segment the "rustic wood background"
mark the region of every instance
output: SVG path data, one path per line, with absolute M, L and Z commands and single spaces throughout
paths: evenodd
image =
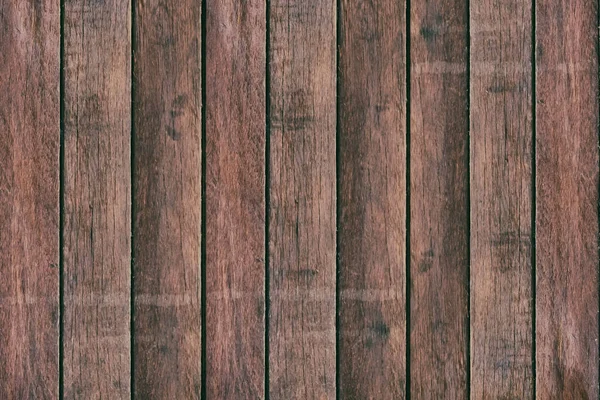
M 599 173 L 598 3 L 593 0 L 0 0 L 0 399 L 8 399 L 442 399 L 597 399 L 599 395 L 598 197 Z

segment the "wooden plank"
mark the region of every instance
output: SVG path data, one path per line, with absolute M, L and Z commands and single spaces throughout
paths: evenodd
M 134 121 L 134 268 L 134 390 L 136 399 L 186 399 L 199 398 L 201 390 L 200 224 L 201 168 L 201 145 L 200 2 L 191 0 L 172 0 L 157 2 L 139 0 L 135 2 Z
M 130 398 L 130 342 L 129 331 L 130 309 L 129 297 L 130 285 L 130 77 L 130 3 L 126 0 L 116 0 L 105 2 L 90 2 L 79 0 L 66 2 L 64 10 L 64 271 L 64 398 Z
M 270 178 L 269 243 L 269 300 L 270 304 L 269 327 L 269 390 L 271 399 L 310 398 L 334 398 L 336 389 L 336 343 L 335 320 L 336 275 L 336 4 L 333 0 L 275 0 L 270 2 Z
M 538 0 L 536 4 L 536 172 L 537 205 L 536 234 L 537 287 L 536 296 L 536 366 L 537 398 L 597 399 L 599 394 L 598 381 L 598 122 L 598 61 L 597 3 L 584 0 L 562 0 L 550 2 Z
M 411 274 L 410 307 L 410 354 L 411 394 L 419 398 L 465 398 L 467 394 L 468 310 L 468 263 L 469 253 L 468 222 L 468 183 L 469 177 L 467 88 L 467 3 L 462 0 L 411 2 L 410 97 L 410 267 Z
M 222 399 L 264 398 L 265 361 L 265 130 L 266 10 L 264 1 L 215 0 L 207 2 L 206 27 L 207 34 L 206 79 L 206 209 L 209 217 L 206 221 L 206 377 L 206 397 Z
M 342 0 L 340 12 L 341 30 L 339 63 L 339 155 L 340 159 L 339 226 L 339 335 L 340 383 L 339 392 L 341 398 L 359 398 L 398 399 L 405 398 L 406 354 L 405 260 L 406 232 L 406 124 L 405 3 L 392 0 L 371 3 Z
M 532 207 L 533 197 L 532 164 L 532 33 L 531 24 L 532 2 L 513 0 L 501 2 L 490 0 L 470 1 L 471 65 L 471 115 L 471 367 L 471 398 L 533 398 L 532 349 L 533 334 L 532 327 Z
M 0 399 L 58 399 L 59 241 L 59 144 L 60 140 L 59 101 L 59 58 L 60 36 L 59 5 L 58 0 L 47 0 L 35 2 L 0 1 L 0 120 L 0 268 L 2 275 L 0 282 L 0 391 Z

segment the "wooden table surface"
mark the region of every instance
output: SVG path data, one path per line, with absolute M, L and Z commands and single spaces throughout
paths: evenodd
M 592 0 L 0 0 L 0 399 L 570 399 L 599 399 L 599 8 Z

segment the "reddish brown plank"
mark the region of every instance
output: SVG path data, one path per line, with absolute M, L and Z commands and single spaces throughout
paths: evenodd
M 206 397 L 219 399 L 264 399 L 265 348 L 265 126 L 266 10 L 264 1 L 215 0 L 207 2 L 206 35 L 206 209 L 209 217 L 206 221 L 206 377 Z
M 411 2 L 410 97 L 410 260 L 411 279 L 410 302 L 410 354 L 411 394 L 419 398 L 465 398 L 467 393 L 468 293 L 468 182 L 469 178 L 468 159 L 467 61 L 467 3 L 462 0 Z
M 339 202 L 340 206 L 339 235 L 339 305 L 340 397 L 351 399 L 405 399 L 406 355 L 405 260 L 406 228 L 406 124 L 405 3 L 392 0 L 376 2 L 359 2 L 343 0 L 340 9 L 339 102 L 339 131 L 340 183 Z
M 336 146 L 336 5 L 334 0 L 273 0 L 270 4 L 270 198 L 269 227 L 269 298 L 270 304 L 269 327 L 269 390 L 271 399 L 312 398 L 335 398 L 336 374 L 335 294 L 336 288 Z
M 139 0 L 135 2 L 134 95 L 134 242 L 134 390 L 136 399 L 186 399 L 199 398 L 201 389 L 200 229 L 201 148 L 200 2 L 191 0 L 173 0 L 153 2 Z
M 537 398 L 598 399 L 598 119 L 598 48 L 597 3 L 584 0 L 560 0 L 551 2 L 538 0 L 536 6 L 536 173 L 537 180 L 536 259 L 537 286 L 536 297 Z
M 126 0 L 95 2 L 79 0 L 66 2 L 64 10 L 64 233 L 64 395 L 65 399 L 80 398 L 130 398 L 129 296 L 130 290 L 130 116 L 130 3 Z
M 59 2 L 55 0 L 34 2 L 0 1 L 0 128 L 0 268 L 2 275 L 0 282 L 0 386 L 0 399 L 58 399 L 59 235 L 59 143 L 60 139 L 59 102 L 59 54 L 60 38 Z
M 531 2 L 513 0 L 501 2 L 490 0 L 472 0 L 470 4 L 471 62 L 471 111 L 470 115 L 471 137 L 471 399 L 498 398 L 533 398 L 532 351 L 532 317 L 531 264 L 533 183 L 532 178 L 532 52 Z

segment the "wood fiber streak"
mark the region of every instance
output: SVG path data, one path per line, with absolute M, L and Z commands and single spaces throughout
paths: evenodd
M 126 0 L 95 2 L 78 0 L 66 2 L 64 9 L 64 132 L 64 321 L 64 399 L 98 399 L 102 398 L 125 399 L 130 398 L 130 358 L 129 319 L 131 223 L 130 214 L 130 55 L 130 3 Z
M 406 187 L 406 124 L 405 3 L 392 0 L 373 2 L 361 2 L 342 0 L 340 12 L 341 29 L 339 65 L 340 111 L 339 121 L 340 191 L 339 251 L 340 331 L 339 335 L 340 381 L 339 393 L 342 399 L 405 399 L 406 309 L 405 305 Z
M 269 290 L 270 311 L 269 322 L 269 389 L 271 400 L 300 398 L 335 399 L 336 363 L 335 303 L 336 297 L 336 60 L 336 5 L 334 0 L 272 0 L 270 6 L 270 68 L 271 74 L 270 97 L 270 141 Z
M 206 198 L 207 219 L 206 224 L 206 291 L 207 397 L 218 399 L 264 399 L 265 349 L 265 121 L 266 8 L 264 1 L 211 0 L 207 2 L 206 109 L 206 173 L 207 177 Z
M 471 0 L 471 37 L 471 313 L 471 399 L 496 398 L 517 399 L 533 399 L 532 350 L 533 333 L 532 328 L 531 254 L 532 250 L 532 123 L 531 2 L 512 0 L 500 2 L 493 0 Z
M 597 55 L 598 47 L 597 2 L 582 0 L 559 0 L 550 2 L 538 0 L 536 4 L 536 169 L 537 183 L 536 258 L 537 262 L 536 341 L 537 397 L 541 399 L 597 399 L 599 394 L 598 385 L 598 126 L 598 74 Z
M 59 80 L 59 48 L 60 28 L 58 0 L 32 2 L 0 0 L 0 268 L 2 274 L 0 284 L 0 399 L 58 399 L 59 249 L 59 143 L 60 139 Z
M 137 0 L 135 12 L 134 85 L 134 139 L 135 147 L 133 164 L 134 186 L 134 382 L 135 397 L 141 399 L 200 399 L 201 385 L 200 221 L 201 215 L 201 42 L 200 1 L 191 0 L 146 1 Z
M 410 97 L 411 106 L 410 125 L 410 260 L 411 264 L 410 301 L 410 354 L 411 394 L 420 399 L 465 398 L 467 393 L 468 291 L 468 265 L 469 251 L 468 222 L 468 190 L 469 172 L 468 168 L 467 49 L 467 3 L 462 0 L 411 2 Z

